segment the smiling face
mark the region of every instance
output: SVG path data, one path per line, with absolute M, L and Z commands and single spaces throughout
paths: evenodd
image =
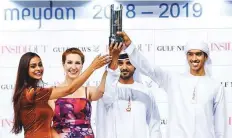
M 193 49 L 194 50 L 189 50 L 187 53 L 187 58 L 190 69 L 190 71 L 193 75 L 200 72 L 203 73 L 204 73 L 204 65 L 207 59 L 207 54 L 206 54 L 202 51 L 201 50 Z
M 130 59 L 125 59 L 123 60 L 118 60 L 118 65 L 120 69 L 121 73 L 120 75 L 120 79 L 124 80 L 128 80 L 132 78 L 133 78 L 133 73 L 134 75 L 135 68 L 131 63 L 129 60 Z
M 44 69 L 41 59 L 38 57 L 36 56 L 34 57 L 30 60 L 28 73 L 30 77 L 36 80 L 41 80 L 43 75 Z
M 68 54 L 66 57 L 65 63 L 63 64 L 64 70 L 66 74 L 66 77 L 72 79 L 74 79 L 80 75 L 78 74 L 80 74 L 83 67 L 83 64 L 81 58 L 78 54 Z
M 66 79 L 76 79 L 74 78 L 78 77 L 82 70 L 85 59 L 84 54 L 77 48 L 71 48 L 67 49 L 63 54 L 62 57 L 62 61 L 64 69 L 66 75 Z

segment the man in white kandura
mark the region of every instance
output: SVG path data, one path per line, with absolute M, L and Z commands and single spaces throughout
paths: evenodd
M 118 32 L 118 35 L 121 35 L 123 37 L 125 45 L 125 52 L 127 53 L 132 64 L 136 69 L 145 75 L 148 76 L 167 92 L 168 96 L 169 104 L 168 132 L 168 138 L 225 138 L 226 120 L 226 109 L 224 93 L 224 89 L 219 82 L 211 77 L 211 60 L 209 56 L 209 49 L 206 43 L 198 42 L 188 43 L 185 48 L 185 51 L 188 64 L 189 64 L 187 72 L 182 74 L 177 74 L 168 72 L 156 66 L 152 67 L 144 56 L 140 52 L 136 50 L 135 46 L 132 44 L 130 39 L 125 32 Z
M 113 60 L 110 64 L 107 69 L 107 74 L 105 86 L 105 90 L 104 94 L 102 98 L 98 103 L 97 109 L 96 134 L 97 138 L 161 138 L 160 127 L 160 119 L 159 112 L 152 93 L 146 86 L 142 84 L 138 73 L 135 68 L 130 62 L 127 54 L 120 54 L 122 47 L 122 43 L 113 45 L 112 43 L 110 47 L 110 51 Z

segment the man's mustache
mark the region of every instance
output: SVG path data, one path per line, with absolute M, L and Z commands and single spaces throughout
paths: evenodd
M 199 63 L 201 61 L 197 60 L 190 60 L 190 63 Z
M 122 74 L 124 72 L 130 72 L 126 69 L 121 70 Z

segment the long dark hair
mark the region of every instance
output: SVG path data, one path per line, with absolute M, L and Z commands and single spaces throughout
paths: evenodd
M 23 55 L 22 56 L 19 63 L 18 68 L 17 75 L 14 92 L 13 99 L 12 99 L 14 111 L 14 116 L 13 127 L 11 131 L 13 133 L 17 134 L 21 132 L 23 127 L 20 113 L 21 107 L 21 102 L 20 104 L 21 98 L 23 94 L 22 94 L 25 88 L 31 87 L 35 88 L 37 86 L 38 80 L 36 80 L 30 77 L 28 72 L 29 70 L 29 68 L 30 60 L 35 57 L 39 57 L 40 58 L 36 53 L 30 52 L 28 52 Z

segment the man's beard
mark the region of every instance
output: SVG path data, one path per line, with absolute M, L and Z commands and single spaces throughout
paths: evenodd
M 121 79 L 126 80 L 131 79 L 129 78 L 133 77 L 134 71 L 132 72 L 130 72 L 126 70 L 122 70 L 120 76 Z M 127 72 L 127 75 L 123 75 L 124 72 Z

